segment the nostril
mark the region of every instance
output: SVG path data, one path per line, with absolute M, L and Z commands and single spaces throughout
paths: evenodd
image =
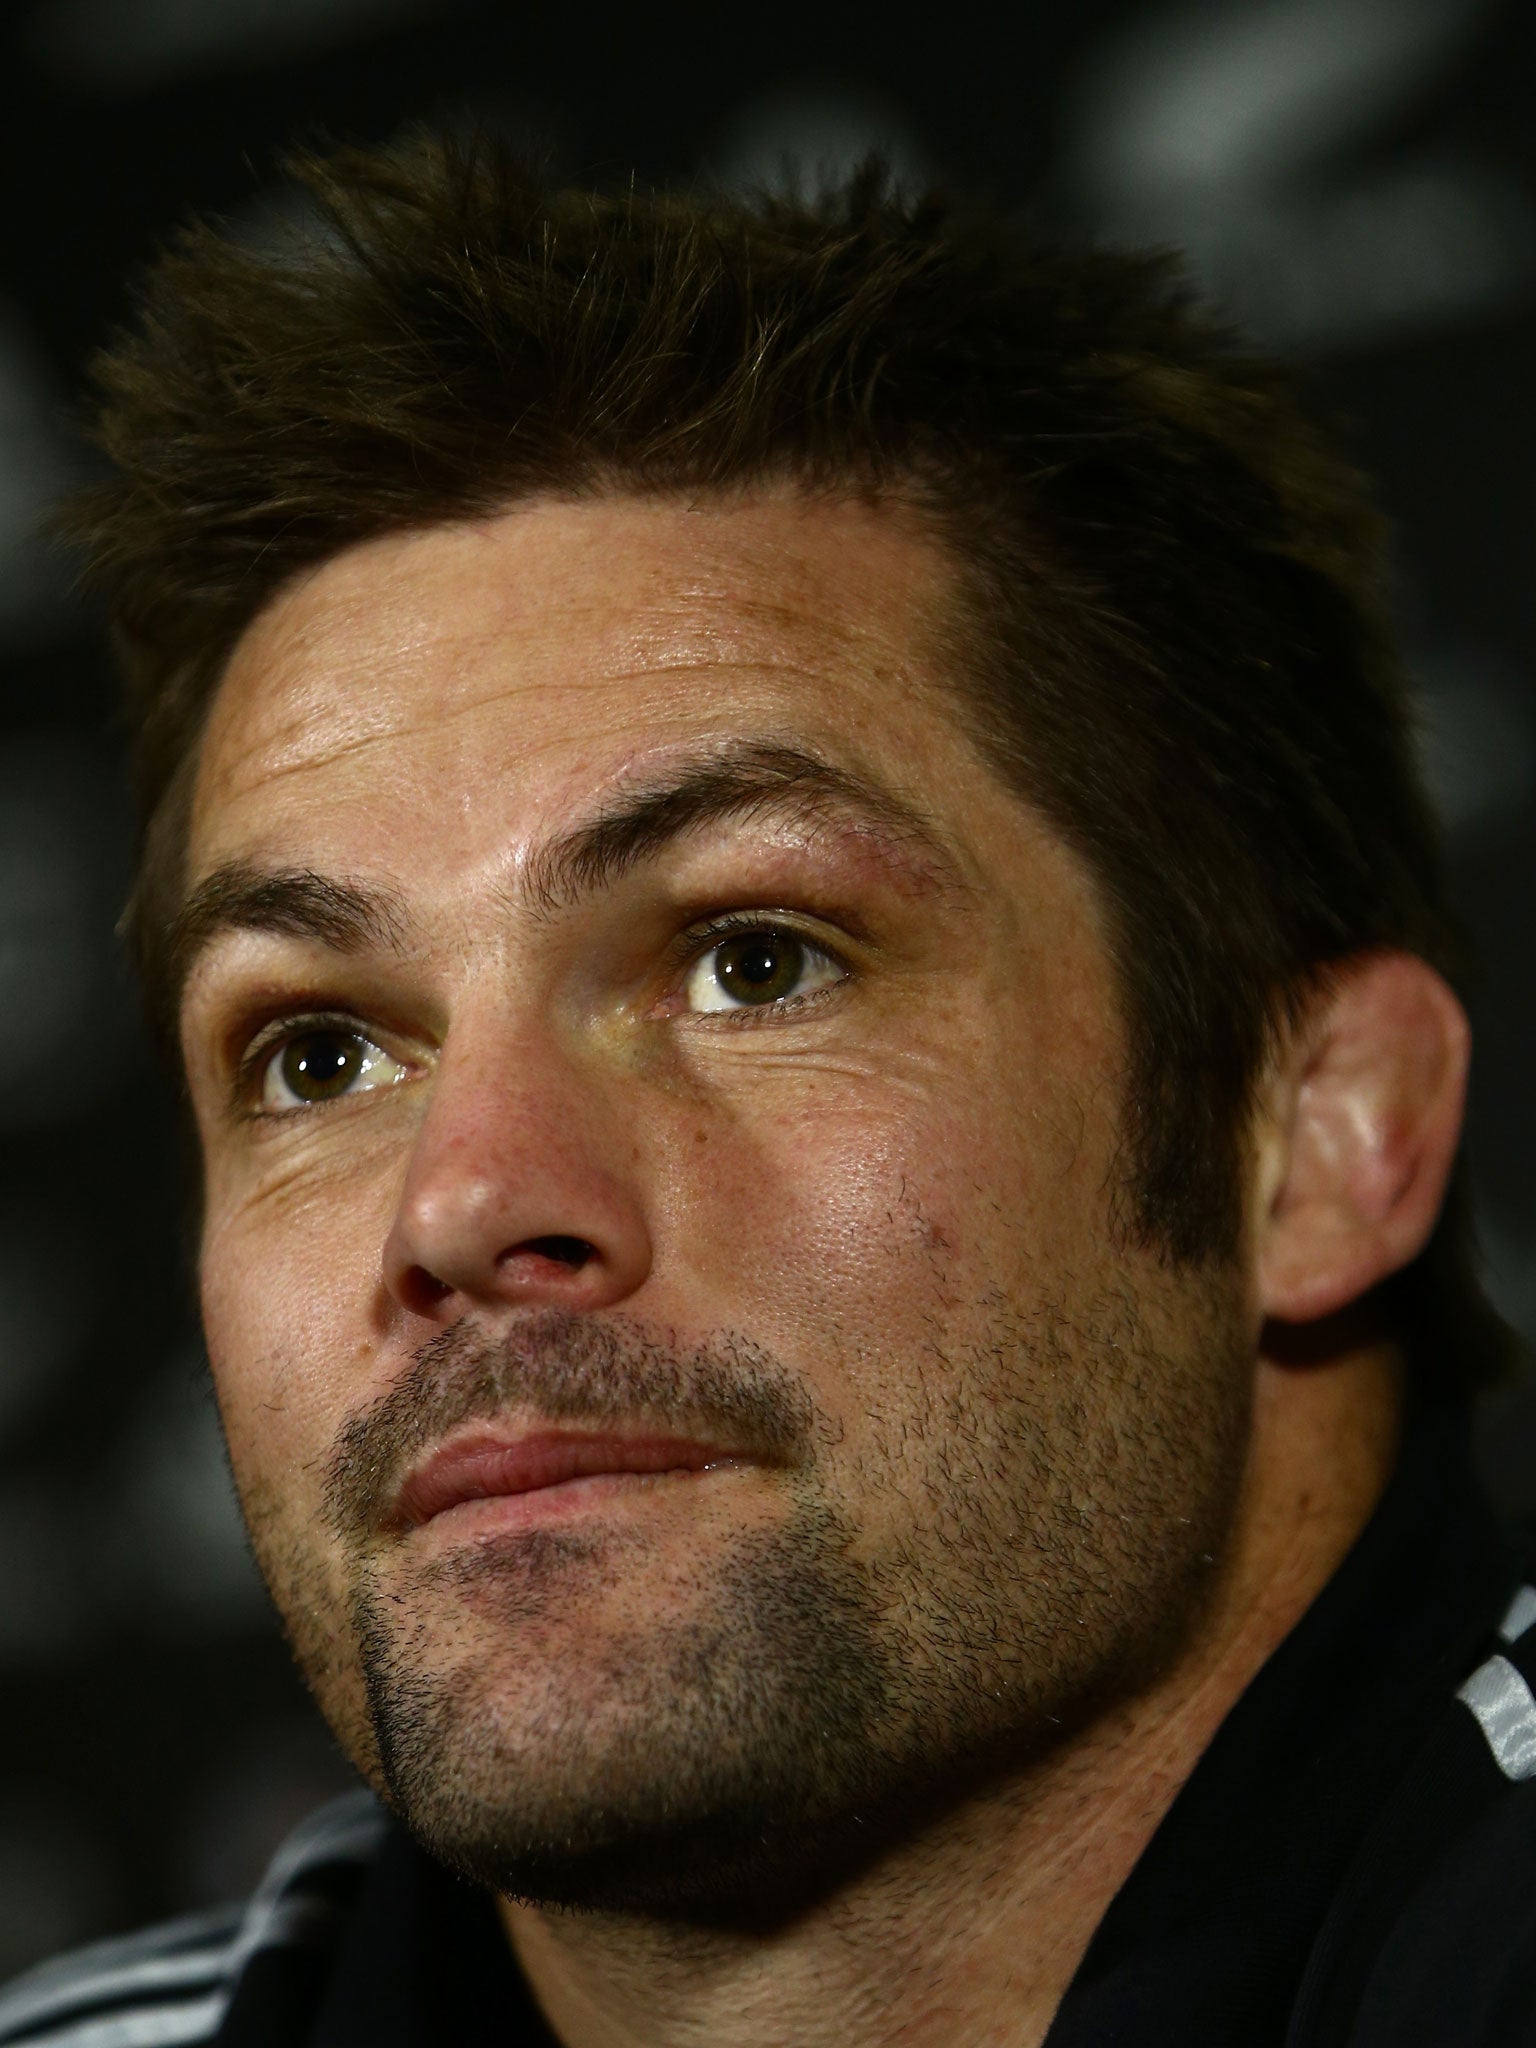
M 417 1314 L 428 1314 L 452 1293 L 452 1288 L 419 1265 L 408 1269 L 400 1283 L 402 1300 Z
M 594 1248 L 589 1242 L 573 1236 L 549 1235 L 526 1240 L 514 1247 L 510 1256 L 528 1252 L 562 1265 L 574 1271 L 583 1267 L 594 1255 Z

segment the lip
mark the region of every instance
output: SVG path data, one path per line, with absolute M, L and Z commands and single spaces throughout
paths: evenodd
M 531 1508 L 556 1493 L 576 1497 L 611 1491 L 578 1482 L 630 1479 L 667 1474 L 700 1473 L 743 1461 L 728 1449 L 680 1437 L 638 1433 L 541 1430 L 519 1435 L 482 1431 L 448 1442 L 408 1474 L 396 1495 L 389 1525 L 408 1533 L 473 1502 L 517 1501 Z

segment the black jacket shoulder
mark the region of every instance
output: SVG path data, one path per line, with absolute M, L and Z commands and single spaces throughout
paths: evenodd
M 286 1840 L 254 1896 L 242 1906 L 191 1916 L 139 1934 L 102 1942 L 34 1969 L 0 1992 L 0 2044 L 29 2048 L 192 2048 L 216 2041 L 237 1992 L 250 1973 L 299 1955 L 321 1959 L 334 1940 L 361 1873 L 385 1832 L 386 1820 L 371 1795 L 357 1792 L 320 1809 Z
M 1450 1698 L 1342 1886 L 1298 2002 L 1289 2048 L 1536 2048 L 1536 1586 L 1525 1584 L 1514 1594 L 1489 1650 Z

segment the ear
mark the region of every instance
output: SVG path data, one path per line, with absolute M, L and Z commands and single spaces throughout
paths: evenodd
M 1333 971 L 1277 1068 L 1259 1147 L 1260 1206 L 1256 1247 L 1260 1305 L 1263 1315 L 1294 1323 L 1311 1322 L 1346 1307 L 1417 1256 L 1434 1228 L 1460 1137 L 1470 1046 L 1468 1020 L 1454 993 L 1428 963 L 1405 953 L 1381 952 L 1349 960 Z

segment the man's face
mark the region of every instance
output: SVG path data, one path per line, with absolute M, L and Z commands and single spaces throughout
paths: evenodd
M 1169 1274 L 1114 1231 L 1123 1046 L 1100 919 L 1082 869 L 984 763 L 946 691 L 935 643 L 947 587 L 937 551 L 892 512 L 782 493 L 748 501 L 536 503 L 493 520 L 369 543 L 295 584 L 249 628 L 212 710 L 192 810 L 182 1035 L 208 1169 L 200 1277 L 213 1373 L 254 1543 L 307 1675 L 346 1748 L 441 1856 L 509 1893 L 694 1910 L 835 1865 L 840 1846 L 982 1770 L 1030 1755 L 1165 1661 L 1197 1614 L 1235 1511 L 1255 1324 L 1242 1275 Z

